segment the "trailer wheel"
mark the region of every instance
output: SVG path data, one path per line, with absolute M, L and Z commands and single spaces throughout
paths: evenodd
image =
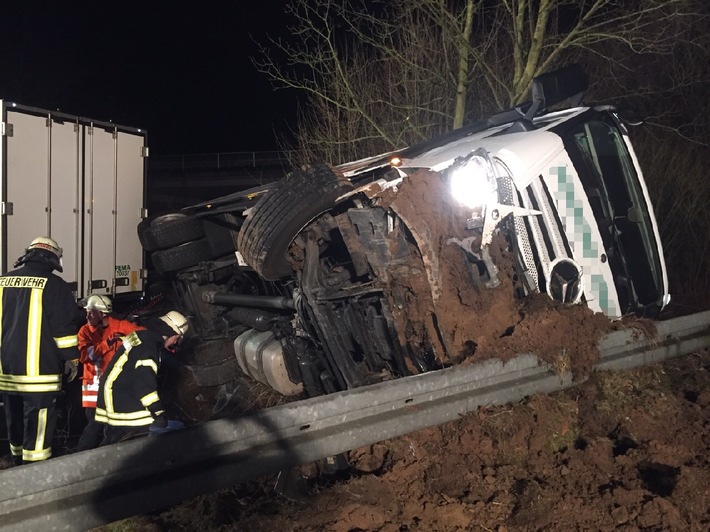
M 292 241 L 305 226 L 316 217 L 334 206 L 338 197 L 351 190 L 354 186 L 344 177 L 325 164 L 317 163 L 311 166 L 291 172 L 263 197 L 258 202 L 251 210 L 244 223 L 238 237 L 237 248 L 247 263 L 264 279 L 272 281 L 292 275 L 291 263 L 288 258 L 288 249 Z
M 191 241 L 169 249 L 156 251 L 151 256 L 155 270 L 159 273 L 175 272 L 198 264 L 199 262 L 211 259 L 211 250 L 208 242 L 206 238 L 202 239 Z
M 189 216 L 182 213 L 170 213 L 153 218 L 148 224 L 142 225 L 149 220 L 144 220 L 138 227 L 138 235 L 145 250 L 150 252 L 170 248 L 199 239 L 205 236 L 201 221 L 197 216 Z

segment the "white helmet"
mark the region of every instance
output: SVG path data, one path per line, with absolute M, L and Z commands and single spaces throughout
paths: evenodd
M 47 237 L 36 237 L 31 243 L 28 247 L 27 251 L 34 249 L 40 249 L 49 251 L 55 255 L 56 255 L 57 259 L 61 259 L 63 254 L 63 249 L 59 246 L 57 242 L 51 238 Z
M 63 272 L 62 259 L 63 250 L 56 241 L 48 237 L 36 237 L 30 244 L 23 255 L 14 263 L 14 268 L 30 262 L 40 262 L 48 265 L 60 272 Z
M 176 311 L 171 311 L 159 318 L 159 319 L 165 323 L 177 334 L 183 336 L 189 329 L 189 323 L 186 317 L 180 313 Z
M 108 296 L 96 294 L 93 294 L 82 300 L 81 305 L 86 310 L 97 310 L 105 314 L 110 314 L 112 311 L 112 303 Z

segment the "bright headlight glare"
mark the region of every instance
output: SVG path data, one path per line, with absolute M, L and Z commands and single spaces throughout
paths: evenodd
M 473 208 L 497 202 L 497 184 L 491 163 L 486 154 L 481 155 L 473 154 L 452 171 L 450 181 L 452 195 L 458 202 L 467 207 Z

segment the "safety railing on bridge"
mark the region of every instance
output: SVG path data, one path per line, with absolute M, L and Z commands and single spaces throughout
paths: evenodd
M 155 171 L 182 170 L 187 171 L 231 169 L 252 167 L 252 168 L 276 166 L 286 168 L 291 167 L 294 151 L 264 151 L 254 152 L 230 152 L 195 154 L 182 154 L 151 156 L 148 161 L 150 170 Z

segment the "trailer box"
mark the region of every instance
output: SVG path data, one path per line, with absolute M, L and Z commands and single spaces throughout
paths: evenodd
M 50 236 L 63 247 L 63 273 L 59 273 L 71 286 L 78 299 L 92 293 L 120 296 L 140 295 L 144 288 L 144 254 L 136 233 L 136 227 L 145 213 L 147 134 L 146 130 L 21 105 L 0 100 L 1 122 L 0 167 L 1 171 L 0 224 L 0 245 L 2 274 L 12 269 L 15 261 L 36 236 Z

